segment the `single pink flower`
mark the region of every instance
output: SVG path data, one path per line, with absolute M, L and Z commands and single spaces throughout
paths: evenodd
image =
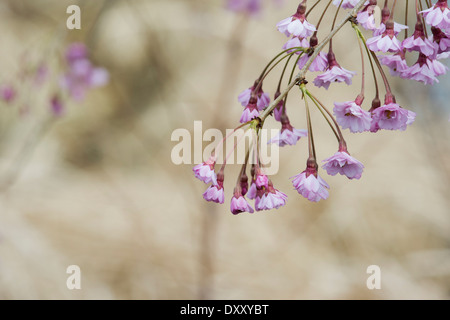
M 259 112 L 255 102 L 254 99 L 250 99 L 250 101 L 246 107 L 245 108 L 241 116 L 240 121 L 241 123 L 245 123 L 259 116 Z
M 214 168 L 216 162 L 216 158 L 212 156 L 209 159 L 201 164 L 194 166 L 193 170 L 195 177 L 204 182 L 208 184 L 208 183 L 217 184 L 217 177 Z
M 392 22 L 387 22 L 387 26 L 385 31 L 381 34 L 368 39 L 366 42 L 368 48 L 375 52 L 379 51 L 386 52 L 399 52 L 401 49 L 401 45 L 400 41 L 396 37 L 394 31 L 394 26 Z
M 218 174 L 216 183 L 208 187 L 208 188 L 203 194 L 203 198 L 207 201 L 209 201 L 222 204 L 224 203 L 224 190 L 223 186 L 224 178 L 223 171 Z
M 357 16 L 357 20 L 358 22 L 364 29 L 369 30 L 374 30 L 377 28 L 375 22 L 374 12 L 376 5 L 370 4 L 369 5 L 365 7 L 362 11 L 358 12 Z
M 254 210 L 247 201 L 241 193 L 240 190 L 235 190 L 235 193 L 232 198 L 230 208 L 231 212 L 235 215 L 244 212 L 254 213 Z
M 269 180 L 267 176 L 259 170 L 257 171 L 260 171 L 256 173 L 256 178 L 255 183 L 257 188 L 259 189 L 263 187 L 265 187 L 267 188 Z
M 273 187 L 272 182 L 269 182 L 268 187 L 263 190 L 262 195 L 256 197 L 255 204 L 255 208 L 257 211 L 266 210 L 277 209 L 280 207 L 285 205 L 287 201 L 287 195 L 281 192 Z
M 309 71 L 314 72 L 320 72 L 325 71 L 328 65 L 327 55 L 323 52 L 321 51 L 314 60 L 311 64 L 309 68 Z M 301 56 L 297 64 L 300 70 L 303 68 L 310 57 L 306 54 L 302 55 L 304 56 Z
M 223 186 L 216 185 L 212 185 L 208 187 L 208 188 L 203 194 L 203 198 L 207 201 L 223 204 L 224 202 L 224 191 Z
M 332 82 L 344 82 L 349 86 L 352 82 L 352 78 L 356 73 L 345 69 L 340 66 L 336 60 L 334 53 L 330 51 L 327 56 L 328 63 L 328 67 L 326 71 L 315 78 L 314 83 L 317 87 L 323 87 L 327 90 Z
M 290 39 L 282 46 L 283 50 L 287 50 L 289 49 L 301 47 L 305 48 L 309 48 L 310 46 L 309 41 L 305 38 L 298 37 L 294 37 Z M 303 51 L 297 51 L 296 54 L 299 54 Z M 292 52 L 295 50 L 291 50 L 287 52 Z
M 422 23 L 418 17 L 418 20 L 415 27 L 414 34 L 410 37 L 404 39 L 402 43 L 402 47 L 408 51 L 417 51 L 422 53 L 427 56 L 430 56 L 434 54 L 437 48 L 437 45 L 425 37 L 424 28 Z
M 405 71 L 408 67 L 405 58 L 401 51 L 399 53 L 392 55 L 379 55 L 378 57 L 381 63 L 389 68 L 390 74 L 393 76 L 402 76 L 404 70 Z
M 448 7 L 447 0 L 439 0 L 436 4 L 430 8 L 426 10 L 421 11 L 425 19 L 426 23 L 432 26 L 445 30 L 450 28 L 450 11 Z
M 267 107 L 270 103 L 270 99 L 269 95 L 262 90 L 261 86 L 259 86 L 260 88 L 256 94 L 256 105 L 258 110 L 262 110 Z M 254 90 L 258 87 L 258 79 L 255 83 L 255 85 L 245 90 L 239 94 L 238 99 L 242 106 L 246 107 L 249 103 L 249 102 Z
M 431 59 L 420 52 L 417 62 L 412 66 L 407 68 L 401 72 L 401 76 L 404 78 L 410 79 L 422 82 L 429 85 L 433 84 L 435 82 L 440 82 L 436 77 L 445 74 L 448 68 L 444 65 L 435 59 Z
M 329 186 L 317 173 L 317 169 L 307 168 L 306 170 L 299 174 L 293 177 L 291 177 L 293 185 L 297 192 L 310 201 L 317 202 L 323 199 L 327 199 L 329 195 L 328 188 L 329 190 Z
M 408 51 L 417 51 L 429 56 L 433 55 L 436 49 L 437 49 L 433 43 L 433 42 L 426 38 L 416 37 L 415 39 L 414 35 L 412 36 L 407 38 L 403 40 L 402 45 L 402 47 Z
M 350 129 L 351 132 L 354 133 L 362 132 L 370 130 L 371 120 L 371 114 L 361 108 L 362 99 L 357 98 L 356 101 L 349 101 L 341 103 L 334 103 L 335 106 L 333 110 L 337 121 L 340 126 L 344 129 Z
M 306 4 L 305 6 L 306 1 L 303 1 L 298 7 L 297 12 L 292 16 L 282 20 L 276 25 L 278 30 L 283 33 L 287 36 L 292 36 L 304 38 L 310 37 L 316 30 L 316 28 L 306 20 L 306 15 L 305 17 L 306 9 Z
M 352 82 L 352 77 L 357 73 L 345 69 L 339 66 L 333 66 L 323 73 L 319 75 L 315 78 L 314 83 L 317 87 L 323 87 L 327 90 L 332 82 L 345 82 L 349 86 Z
M 372 110 L 372 124 L 375 129 L 396 130 L 405 131 L 408 125 L 412 124 L 415 118 L 415 113 L 406 109 L 402 108 L 396 103 L 390 100 L 386 100 L 384 105 L 376 109 Z
M 361 162 L 356 159 L 352 157 L 345 150 L 337 152 L 332 156 L 324 160 L 325 164 L 321 167 L 326 170 L 328 174 L 333 176 L 339 173 L 339 174 L 347 176 L 347 178 L 352 179 L 360 179 L 363 171 L 364 166 Z

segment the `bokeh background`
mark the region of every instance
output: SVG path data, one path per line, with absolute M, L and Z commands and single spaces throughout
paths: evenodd
M 280 5 L 265 0 L 263 10 L 256 16 L 232 12 L 219 0 L 122 0 L 108 1 L 2 0 L 0 4 L 1 51 L 0 56 L 0 83 L 13 83 L 20 97 L 13 104 L 0 104 L 1 129 L 0 144 L 0 299 L 448 299 L 450 294 L 450 223 L 449 76 L 443 76 L 435 87 L 392 79 L 399 104 L 417 113 L 416 122 L 405 131 L 356 134 L 345 132 L 350 153 L 366 165 L 360 181 L 322 175 L 331 186 L 330 199 L 310 204 L 293 189 L 289 177 L 304 170 L 307 156 L 306 140 L 280 150 L 280 170 L 272 179 L 276 187 L 289 195 L 288 205 L 278 210 L 233 216 L 229 211 L 229 202 L 238 166 L 227 168 L 225 180 L 226 200 L 224 206 L 207 203 L 201 198 L 206 186 L 194 178 L 191 165 L 173 165 L 170 152 L 177 143 L 170 140 L 173 130 L 184 127 L 193 133 L 194 120 L 203 120 L 203 128 L 234 128 L 238 123 L 242 108 L 237 101 L 237 95 L 252 84 L 266 63 L 276 54 L 287 39 L 275 29 L 275 24 L 294 12 L 298 2 L 289 0 Z M 65 47 L 75 41 L 87 44 L 92 62 L 109 70 L 111 80 L 107 86 L 91 90 L 83 102 L 65 101 L 64 116 L 54 119 L 49 111 L 48 97 L 58 79 Z M 342 67 L 359 72 L 352 87 L 337 84 L 329 89 L 311 89 L 331 109 L 333 101 L 353 100 L 359 92 L 361 70 L 358 47 L 350 26 L 345 26 L 333 44 Z M 334 137 L 318 112 L 313 112 L 313 121 L 318 158 L 323 159 L 333 154 L 337 147 Z M 51 68 L 51 76 L 43 87 L 30 87 L 24 79 L 27 69 L 44 60 Z M 290 95 L 288 108 L 293 126 L 305 129 L 304 108 L 298 92 Z M 82 30 L 66 30 L 66 7 L 78 3 L 82 13 Z M 82 290 L 68 290 L 66 268 L 74 264 L 80 266 Z M 367 290 L 368 265 L 380 265 L 382 290 Z M 278 78 L 274 75 L 265 81 L 265 90 L 273 94 Z M 373 97 L 370 73 L 367 79 L 366 108 Z M 313 13 L 309 21 L 316 23 L 318 16 Z M 271 119 L 269 127 L 278 127 Z

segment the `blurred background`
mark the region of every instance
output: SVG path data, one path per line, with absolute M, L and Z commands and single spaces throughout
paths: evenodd
M 16 99 L 0 103 L 0 299 L 448 299 L 450 295 L 450 219 L 449 76 L 443 76 L 435 87 L 391 78 L 399 104 L 417 113 L 416 122 L 405 131 L 354 134 L 344 131 L 350 153 L 366 165 L 361 180 L 351 181 L 341 176 L 322 175 L 331 187 L 329 200 L 311 204 L 294 190 L 288 178 L 304 170 L 307 156 L 307 140 L 301 139 L 296 146 L 280 149 L 280 171 L 271 178 L 276 188 L 289 195 L 287 206 L 276 210 L 233 216 L 228 209 L 239 165 L 227 167 L 225 179 L 226 201 L 222 206 L 204 201 L 202 195 L 207 186 L 193 177 L 192 164 L 174 165 L 171 160 L 173 130 L 183 127 L 193 133 L 194 121 L 203 120 L 203 129 L 237 127 L 242 110 L 236 95 L 252 85 L 267 62 L 280 51 L 287 38 L 277 31 L 274 24 L 294 13 L 299 1 L 266 1 L 257 15 L 228 10 L 222 0 L 113 0 L 109 1 L 1 0 L 0 7 L 1 46 L 0 59 L 0 84 L 15 87 Z M 71 42 L 86 43 L 92 63 L 109 71 L 109 84 L 90 90 L 81 102 L 60 94 L 65 108 L 62 114 L 52 114 L 50 101 L 65 66 L 64 52 Z M 354 99 L 359 92 L 361 68 L 356 38 L 348 25 L 334 39 L 334 50 L 342 67 L 358 72 L 353 86 L 332 85 L 329 90 L 311 89 L 325 105 Z M 335 138 L 316 109 L 313 118 L 318 159 L 324 159 L 337 152 Z M 287 106 L 292 124 L 297 128 L 306 128 L 303 103 L 295 89 Z M 81 30 L 66 29 L 67 8 L 74 3 L 81 7 Z M 368 290 L 366 268 L 372 264 L 381 267 L 381 290 Z M 80 266 L 82 290 L 67 290 L 67 266 Z M 47 79 L 39 86 L 29 79 L 43 64 L 48 68 Z M 276 75 L 268 77 L 263 88 L 272 95 L 278 80 Z M 368 74 L 365 109 L 373 98 L 373 84 Z M 308 19 L 314 25 L 319 18 L 315 11 Z M 272 118 L 268 127 L 278 128 Z

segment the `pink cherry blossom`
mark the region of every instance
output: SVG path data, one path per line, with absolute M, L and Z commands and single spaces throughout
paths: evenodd
M 216 174 L 214 170 L 214 166 L 216 161 L 216 157 L 210 157 L 209 159 L 201 164 L 196 165 L 193 169 L 193 170 L 195 177 L 207 184 L 210 183 L 217 184 L 217 178 Z
M 415 28 L 414 34 L 410 37 L 404 39 L 402 43 L 402 47 L 408 51 L 417 51 L 422 53 L 427 56 L 430 56 L 434 54 L 437 48 L 437 45 L 427 38 L 425 37 L 424 28 L 422 23 L 418 17 L 418 19 Z
M 215 184 L 210 186 L 209 186 L 207 190 L 203 193 L 203 198 L 207 201 L 223 204 L 224 202 L 224 192 L 223 185 Z
M 278 30 L 283 33 L 287 36 L 293 36 L 302 38 L 306 38 L 311 36 L 316 29 L 313 25 L 308 22 L 305 15 L 306 11 L 306 1 L 303 1 L 298 7 L 297 12 L 292 16 L 282 20 L 276 25 Z
M 345 82 L 349 86 L 352 82 L 351 78 L 357 73 L 345 69 L 337 65 L 332 67 L 320 75 L 315 78 L 314 83 L 317 87 L 323 87 L 327 90 L 332 82 Z
M 271 182 L 269 182 L 268 186 L 262 194 L 261 196 L 257 196 L 255 202 L 255 208 L 257 211 L 266 210 L 277 209 L 280 207 L 285 205 L 287 201 L 287 195 L 274 188 Z
M 245 123 L 259 116 L 259 112 L 257 107 L 255 101 L 250 101 L 246 107 L 245 108 L 241 116 L 240 121 L 241 123 Z
M 329 190 L 329 185 L 316 173 L 308 172 L 311 171 L 307 169 L 301 173 L 293 177 L 292 183 L 297 192 L 310 201 L 317 202 L 323 199 L 327 199 L 329 195 L 328 188 Z
M 260 172 L 256 174 L 256 178 L 255 183 L 257 188 L 267 187 L 269 181 L 268 177 L 264 173 Z
M 379 55 L 378 57 L 380 62 L 388 67 L 391 75 L 394 76 L 402 76 L 404 70 L 405 71 L 408 67 L 405 58 L 401 51 L 399 53 L 392 55 Z
M 290 39 L 282 46 L 283 50 L 287 50 L 293 48 L 301 47 L 305 48 L 309 48 L 310 46 L 309 42 L 306 38 L 294 37 Z M 297 51 L 296 54 L 299 54 L 303 51 Z M 295 50 L 291 50 L 287 52 L 291 52 Z
M 357 14 L 357 20 L 360 25 L 367 30 L 375 30 L 376 28 L 375 20 L 374 15 L 374 10 L 376 6 L 374 5 L 369 5 L 364 9 Z
M 325 71 L 328 65 L 327 55 L 323 52 L 321 51 L 318 55 L 313 61 L 309 68 L 309 71 L 313 72 L 317 72 L 318 71 L 320 72 Z M 303 68 L 310 57 L 306 54 L 303 54 L 300 58 L 297 64 L 300 70 Z
M 293 36 L 305 38 L 310 37 L 317 29 L 305 19 L 303 21 L 293 16 L 288 18 L 284 19 L 277 24 L 278 30 L 283 33 L 287 36 Z
M 397 52 L 401 50 L 401 43 L 396 37 L 394 33 L 392 24 L 389 28 L 389 22 L 388 27 L 385 32 L 380 35 L 369 38 L 366 42 L 368 48 L 374 52 L 378 51 L 387 52 Z
M 411 125 L 415 118 L 415 113 L 406 109 L 402 108 L 397 104 L 393 102 L 390 102 L 372 111 L 372 123 L 375 128 L 383 129 L 388 130 L 398 130 L 403 131 L 407 129 L 407 125 Z
M 432 26 L 445 30 L 450 28 L 450 11 L 448 7 L 447 0 L 438 0 L 438 2 L 432 7 L 426 10 L 421 11 L 425 19 L 426 23 Z
M 232 197 L 231 202 L 230 209 L 232 213 L 236 215 L 240 213 L 245 212 L 253 213 L 255 211 L 254 210 L 243 196 L 239 194 L 237 196 L 236 194 Z
M 281 130 L 279 134 L 275 137 L 271 139 L 268 143 L 274 143 L 280 146 L 281 147 L 288 145 L 295 145 L 298 140 L 302 137 L 306 137 L 307 135 L 307 130 L 301 129 L 297 129 L 293 128 L 290 124 L 288 125 L 283 125 Z
M 354 133 L 367 131 L 370 130 L 371 120 L 371 114 L 361 108 L 360 104 L 358 104 L 354 101 L 346 101 L 348 102 L 339 103 L 335 102 L 334 104 L 335 106 L 333 110 L 336 117 L 338 124 L 344 129 L 350 129 L 350 131 Z
M 270 99 L 269 95 L 262 90 L 262 88 L 260 88 L 259 90 L 258 88 L 258 92 L 256 95 L 257 100 L 256 104 L 258 110 L 262 110 L 267 107 L 270 103 Z M 256 81 L 254 86 L 253 86 L 245 90 L 239 94 L 238 99 L 238 100 L 244 107 L 248 105 L 252 94 L 258 85 L 258 81 Z
M 441 63 L 435 59 L 430 59 L 430 57 L 426 57 L 424 54 L 420 53 L 417 61 L 415 64 L 401 72 L 401 76 L 404 78 L 410 79 L 422 82 L 429 85 L 433 84 L 435 82 L 440 82 L 436 77 L 445 74 L 448 68 Z
M 350 156 L 347 152 L 343 151 L 339 151 L 332 156 L 324 160 L 325 164 L 321 167 L 326 170 L 328 174 L 333 176 L 338 173 L 346 176 L 350 179 L 360 179 L 363 171 L 364 166 L 361 162 L 354 158 Z

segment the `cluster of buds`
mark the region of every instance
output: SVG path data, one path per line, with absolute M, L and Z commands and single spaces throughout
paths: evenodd
M 269 141 L 282 147 L 295 145 L 300 138 L 308 139 L 308 157 L 305 170 L 291 178 L 294 188 L 309 201 L 317 202 L 328 198 L 330 186 L 318 173 L 319 169 L 317 161 L 311 121 L 310 105 L 316 106 L 336 137 L 338 145 L 337 152 L 323 161 L 322 168 L 330 175 L 340 174 L 350 179 L 360 179 L 365 165 L 350 155 L 342 130 L 347 129 L 353 133 L 370 132 L 374 133 L 380 130 L 404 130 L 415 121 L 416 114 L 398 105 L 382 65 L 387 66 L 392 75 L 429 84 L 438 82 L 437 78 L 448 70 L 439 60 L 447 58 L 449 54 L 450 11 L 446 0 L 438 0 L 434 5 L 428 0 L 415 0 L 416 21 L 414 34 L 408 38 L 408 26 L 394 21 L 394 12 L 399 11 L 396 0 L 385 0 L 381 15 L 381 21 L 377 26 L 375 16 L 378 0 L 329 0 L 315 24 L 308 21 L 308 17 L 320 0 L 307 11 L 307 1 L 303 0 L 293 15 L 280 21 L 275 27 L 290 39 L 282 46 L 283 50 L 268 63 L 253 85 L 239 95 L 238 100 L 244 108 L 240 119 L 241 125 L 235 129 L 245 127 L 253 133 L 252 146 L 248 149 L 245 161 L 240 171 L 231 201 L 231 212 L 235 214 L 246 212 L 254 213 L 254 209 L 245 198 L 255 200 L 254 207 L 256 211 L 278 208 L 286 204 L 287 195 L 276 189 L 266 174 L 259 158 L 260 132 L 267 118 L 271 116 L 280 123 L 281 130 L 278 136 Z M 307 72 L 318 72 L 311 84 L 327 89 L 336 83 L 352 84 L 352 80 L 356 73 L 341 67 L 333 50 L 333 38 L 347 22 L 352 25 L 361 56 L 361 90 L 353 101 L 335 102 L 332 112 L 313 94 L 306 78 Z M 211 185 L 203 195 L 205 200 L 220 203 L 224 203 L 224 171 L 227 158 L 216 175 L 215 171 L 216 157 L 214 151 L 209 160 L 194 167 L 196 177 Z M 295 87 L 299 87 L 305 109 L 307 129 L 295 129 L 289 119 L 286 106 L 288 94 Z M 369 107 L 364 109 L 365 74 L 365 59 L 369 60 L 375 87 L 375 95 Z M 269 93 L 263 91 L 263 81 L 282 61 L 284 65 L 271 103 Z M 326 37 L 319 39 L 318 32 L 332 2 L 336 9 L 331 20 L 331 30 Z M 418 55 L 418 61 L 409 67 L 405 56 L 415 51 Z M 290 65 L 292 69 L 287 87 L 281 90 L 284 77 Z M 347 10 L 345 19 L 336 25 L 336 18 L 341 10 Z M 384 90 L 384 105 L 380 98 L 379 77 L 382 81 Z M 250 184 L 246 172 L 249 158 L 254 160 L 250 170 Z M 374 34 L 366 40 L 363 28 Z M 409 1 L 406 2 L 405 21 L 407 21 Z M 404 40 L 399 40 L 400 34 L 404 30 Z M 294 78 L 295 68 L 301 69 Z M 323 51 L 328 44 L 328 52 Z

